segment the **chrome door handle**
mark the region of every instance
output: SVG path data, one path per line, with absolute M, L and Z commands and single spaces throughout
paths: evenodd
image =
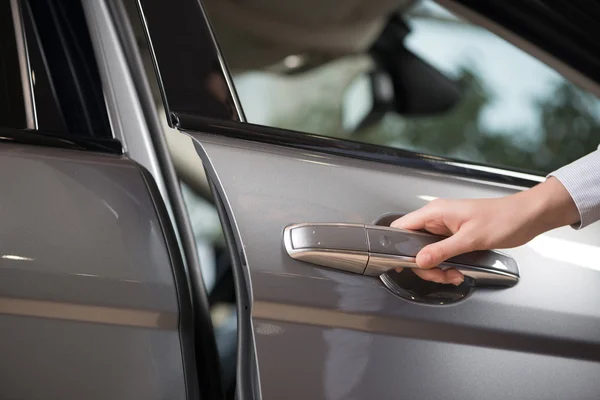
M 445 239 L 443 237 L 421 232 L 404 230 L 387 227 L 357 224 L 331 223 L 302 223 L 287 226 L 284 231 L 284 245 L 289 256 L 295 259 L 331 268 L 369 276 L 379 276 L 387 271 L 399 268 L 418 268 L 415 258 L 419 250 L 427 245 Z M 495 251 L 476 251 L 453 257 L 439 266 L 441 269 L 455 268 L 472 279 L 474 285 L 480 287 L 485 286 L 508 287 L 514 286 L 519 281 L 519 270 L 516 261 L 508 255 Z

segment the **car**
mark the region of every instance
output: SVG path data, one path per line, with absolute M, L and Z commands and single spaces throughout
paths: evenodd
M 600 140 L 600 80 L 596 40 L 600 10 L 594 2 L 376 0 L 371 2 L 234 0 L 11 0 L 0 3 L 0 332 L 0 397 L 24 399 L 54 398 L 117 399 L 308 399 L 475 398 L 498 399 L 598 398 L 600 366 L 600 224 L 577 230 L 566 227 L 551 231 L 518 248 L 464 254 L 439 267 L 460 269 L 467 278 L 458 286 L 423 281 L 414 272 L 416 251 L 440 237 L 388 227 L 397 218 L 438 198 L 477 198 L 505 196 L 536 185 L 553 170 L 596 149 Z

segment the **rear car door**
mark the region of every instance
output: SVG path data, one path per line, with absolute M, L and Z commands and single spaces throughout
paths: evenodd
M 169 196 L 169 181 L 151 145 L 137 95 L 119 43 L 113 40 L 115 27 L 103 2 L 58 2 L 49 0 L 13 0 L 0 2 L 0 326 L 0 397 L 9 399 L 155 399 L 218 398 L 221 391 L 216 350 L 207 308 L 201 308 L 205 297 L 192 297 L 185 266 L 193 270 L 198 260 L 188 258 L 185 265 L 181 250 L 186 243 L 185 230 L 177 231 L 177 199 Z M 198 381 L 198 370 L 204 369 L 202 386 Z M 205 342 L 215 354 L 203 352 Z M 201 361 L 197 370 L 196 354 Z M 101 47 L 109 43 L 109 52 Z
M 596 378 L 600 372 L 600 274 L 595 261 L 600 254 L 600 226 L 594 225 L 580 232 L 565 227 L 545 234 L 525 246 L 504 251 L 519 267 L 505 269 L 517 279 L 501 288 L 471 287 L 467 297 L 454 303 L 455 289 L 432 286 L 424 292 L 436 295 L 428 304 L 396 294 L 374 276 L 327 268 L 290 257 L 290 253 L 302 248 L 322 249 L 321 240 L 338 250 L 360 253 L 379 245 L 375 242 L 359 243 L 333 225 L 327 231 L 316 223 L 373 225 L 389 213 L 402 214 L 415 210 L 435 198 L 477 198 L 509 195 L 538 183 L 543 177 L 371 145 L 244 123 L 243 112 L 202 7 L 196 1 L 174 0 L 166 4 L 142 0 L 140 9 L 146 23 L 170 123 L 191 138 L 189 142 L 206 169 L 218 202 L 237 270 L 240 311 L 238 394 L 266 398 L 349 399 L 353 398 L 496 399 L 598 398 L 600 384 Z M 286 227 L 308 222 L 317 239 L 299 232 L 296 240 Z M 594 81 L 579 65 L 567 66 L 572 59 L 552 54 L 583 80 Z M 520 33 L 538 46 L 544 43 Z M 173 21 L 179 22 L 176 31 L 168 27 Z M 307 246 L 290 247 L 286 240 Z M 471 16 L 484 17 L 464 7 Z

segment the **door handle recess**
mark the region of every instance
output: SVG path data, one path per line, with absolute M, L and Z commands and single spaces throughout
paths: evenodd
M 284 231 L 284 247 L 291 258 L 352 273 L 376 277 L 396 268 L 419 268 L 414 259 L 421 248 L 427 245 L 444 239 L 444 237 L 417 231 L 402 230 L 388 227 L 357 224 L 333 223 L 303 223 L 287 226 Z M 455 268 L 471 279 L 475 287 L 512 287 L 519 281 L 519 269 L 516 261 L 508 255 L 493 250 L 469 252 L 449 259 L 440 265 L 441 269 Z

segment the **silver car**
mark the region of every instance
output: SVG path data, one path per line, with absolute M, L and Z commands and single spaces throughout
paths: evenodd
M 447 260 L 440 268 L 459 268 L 467 279 L 459 286 L 424 281 L 414 273 L 416 252 L 440 238 L 430 234 L 389 228 L 391 221 L 438 198 L 482 198 L 508 195 L 540 183 L 547 173 L 592 151 L 600 142 L 600 64 L 598 42 L 600 9 L 595 1 L 380 0 L 372 1 L 190 0 L 5 0 L 0 3 L 0 350 L 0 399 L 599 399 L 600 390 L 600 226 L 556 229 L 516 249 L 470 253 Z

